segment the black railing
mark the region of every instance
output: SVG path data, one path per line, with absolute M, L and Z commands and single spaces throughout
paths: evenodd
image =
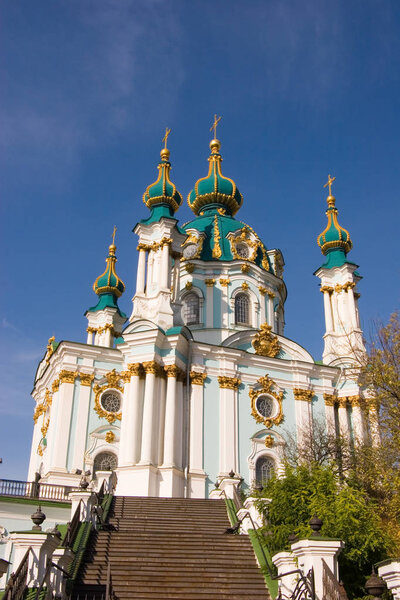
M 78 505 L 71 521 L 67 523 L 67 531 L 64 539 L 61 546 L 68 548 L 73 548 L 74 542 L 81 523 L 81 511 L 82 499 Z
M 347 594 L 345 589 L 342 583 L 337 581 L 337 580 L 329 567 L 326 563 L 324 559 L 322 559 L 323 573 L 323 600 L 348 600 Z
M 3 600 L 21 600 L 25 594 L 25 590 L 27 586 L 27 581 L 29 561 L 29 556 L 32 551 L 32 547 L 29 547 L 15 573 L 11 574 L 5 589 L 3 596 Z
M 48 500 L 60 502 L 70 502 L 68 494 L 76 488 L 69 486 L 56 485 L 45 483 L 19 481 L 17 480 L 12 480 L 0 479 L 0 497 L 2 496 L 26 498 L 31 498 L 43 500 Z

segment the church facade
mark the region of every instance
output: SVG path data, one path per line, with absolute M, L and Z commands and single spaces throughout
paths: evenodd
M 163 147 L 156 181 L 145 190 L 143 198 L 147 215 L 133 229 L 138 238 L 138 268 L 131 316 L 122 313 L 117 301 L 126 288 L 117 274 L 115 242 L 109 246 L 105 271 L 93 283 L 98 303 L 87 311 L 87 343 L 49 340 L 47 351 L 36 372 L 33 395 L 36 404 L 28 480 L 67 486 L 78 485 L 81 471 L 90 471 L 92 478 L 100 471 L 115 471 L 116 495 L 205 498 L 217 485 L 221 489 L 242 479 L 245 490 L 281 470 L 288 431 L 302 444 L 316 420 L 323 421 L 330 432 L 362 440 L 375 425 L 372 413 L 368 424 L 360 407 L 360 391 L 356 377 L 346 374 L 351 360 L 349 348 L 362 351 L 363 346 L 357 302 L 358 267 L 346 258 L 352 246 L 349 233 L 339 225 L 330 177 L 326 228 L 318 239 L 325 261 L 316 272 L 321 281 L 326 327 L 323 361 L 317 362 L 300 344 L 285 337 L 285 310 L 286 288 L 283 278 L 284 259 L 279 249 L 268 249 L 251 226 L 235 218 L 244 201 L 234 181 L 222 174 L 219 140 L 211 140 L 207 175 L 196 182 L 187 199 L 195 218 L 181 226 L 176 217 L 183 198 L 170 178 L 170 151 Z

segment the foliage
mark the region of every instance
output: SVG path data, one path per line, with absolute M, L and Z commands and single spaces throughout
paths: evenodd
M 260 496 L 271 499 L 269 504 L 259 502 L 259 508 L 264 514 L 268 523 L 265 533 L 271 553 L 289 549 L 288 535 L 294 532 L 299 539 L 309 537 L 312 531 L 308 523 L 314 513 L 323 520 L 321 535 L 340 539 L 345 542 L 345 546 L 339 558 L 340 574 L 350 597 L 361 596 L 365 594 L 363 586 L 371 570 L 371 565 L 387 557 L 392 542 L 376 510 L 375 505 L 364 491 L 347 483 L 343 484 L 329 466 L 303 464 L 296 467 L 287 466 L 284 478 L 274 478 L 268 481 Z

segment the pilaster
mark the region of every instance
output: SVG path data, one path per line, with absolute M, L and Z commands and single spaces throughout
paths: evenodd
M 219 446 L 219 478 L 221 479 L 227 476 L 232 470 L 236 474 L 238 471 L 238 433 L 237 410 L 237 391 L 241 381 L 237 377 L 219 376 L 218 378 L 220 389 L 220 400 L 219 421 L 220 425 Z

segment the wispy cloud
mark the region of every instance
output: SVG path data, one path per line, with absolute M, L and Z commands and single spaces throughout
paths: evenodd
M 3 317 L 2 320 L 2 327 L 5 329 L 10 329 L 17 332 L 18 331 L 19 331 L 17 327 L 7 320 L 7 318 Z

